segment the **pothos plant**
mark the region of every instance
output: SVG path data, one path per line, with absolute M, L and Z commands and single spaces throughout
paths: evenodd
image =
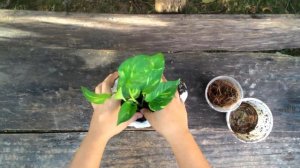
M 100 104 L 104 103 L 106 99 L 113 97 L 114 99 L 121 100 L 122 104 L 120 110 L 118 114 L 118 119 L 117 123 L 118 125 L 130 119 L 137 111 L 137 109 L 148 108 L 154 112 L 162 109 L 169 104 L 175 94 L 179 83 L 179 79 L 175 81 L 171 81 L 163 82 L 162 77 L 164 70 L 165 66 L 165 62 L 164 57 L 162 53 L 158 53 L 152 56 L 144 55 L 137 55 L 127 59 L 119 66 L 118 71 L 119 76 L 118 79 L 117 89 L 114 93 L 110 94 L 97 94 L 89 90 L 85 87 L 81 87 L 82 92 L 86 99 L 90 102 L 96 104 Z

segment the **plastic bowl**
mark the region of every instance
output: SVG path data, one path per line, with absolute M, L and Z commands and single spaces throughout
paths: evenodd
M 240 106 L 242 98 L 243 98 L 243 91 L 241 86 L 238 81 L 237 82 L 234 78 L 227 76 L 219 76 L 214 78 L 208 83 L 208 84 L 205 90 L 205 96 L 206 100 L 208 103 L 210 107 L 219 112 L 227 112 L 232 111 L 236 109 Z M 212 104 L 208 98 L 208 96 L 207 94 L 209 86 L 216 80 L 224 80 L 229 82 L 233 84 L 235 88 L 237 88 L 239 94 L 237 102 L 229 106 L 222 107 Z
M 253 130 L 248 133 L 244 134 L 234 132 L 231 127 L 230 124 L 230 116 L 233 111 L 227 113 L 226 118 L 227 125 L 231 132 L 233 132 L 234 136 L 239 140 L 245 143 L 254 143 L 259 142 L 265 139 L 270 133 L 272 129 L 273 125 L 273 117 L 271 111 L 267 105 L 265 103 L 258 99 L 254 98 L 245 98 L 240 102 L 244 102 L 254 107 L 258 115 L 258 121 L 256 126 Z

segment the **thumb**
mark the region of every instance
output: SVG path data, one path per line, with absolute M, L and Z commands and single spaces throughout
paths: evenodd
M 150 119 L 152 115 L 151 116 L 151 111 L 149 109 L 144 108 L 140 110 L 142 111 L 141 112 L 145 117 L 145 118 L 149 120 L 149 119 L 152 120 Z

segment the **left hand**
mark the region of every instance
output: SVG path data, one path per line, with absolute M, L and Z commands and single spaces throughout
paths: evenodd
M 123 130 L 132 122 L 143 116 L 140 112 L 137 113 L 129 120 L 117 126 L 118 114 L 119 111 L 121 106 L 121 101 L 115 99 L 111 97 L 111 98 L 106 100 L 104 104 L 92 104 L 94 110 L 88 133 L 88 135 L 92 136 L 95 140 L 101 138 L 108 141 L 110 138 L 119 133 Z M 111 91 L 112 86 L 113 87 L 114 83 L 118 76 L 117 72 L 107 75 L 106 79 L 95 88 L 95 91 L 97 94 L 106 93 L 112 94 Z

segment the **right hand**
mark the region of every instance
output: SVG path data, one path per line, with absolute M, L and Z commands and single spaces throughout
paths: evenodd
M 147 120 L 149 121 L 153 128 L 168 140 L 169 140 L 173 139 L 177 137 L 177 135 L 183 135 L 187 133 L 189 133 L 188 125 L 187 112 L 184 103 L 180 100 L 178 92 L 176 92 L 174 97 L 172 101 L 163 109 L 159 111 L 153 112 L 147 109 L 142 109 L 141 111 L 144 115 Z

